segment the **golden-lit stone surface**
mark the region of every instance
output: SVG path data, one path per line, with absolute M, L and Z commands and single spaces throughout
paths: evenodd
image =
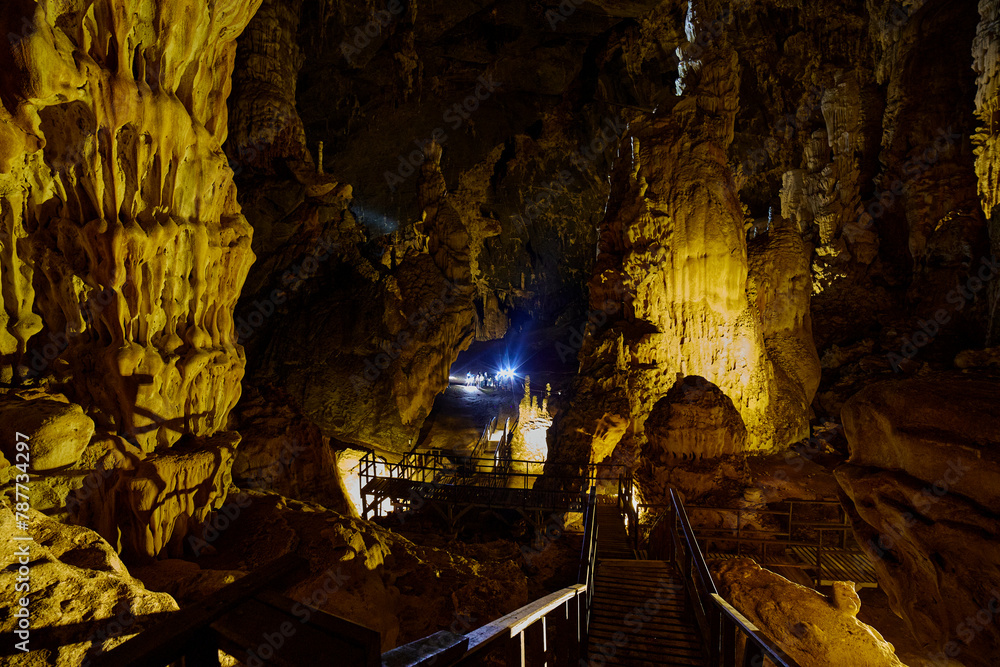
M 749 558 L 712 561 L 713 573 L 718 581 L 720 595 L 746 617 L 802 667 L 905 667 L 896 656 L 892 644 L 886 642 L 876 629 L 856 619 L 861 602 L 851 582 L 836 582 L 828 596 L 794 583 L 777 574 L 762 568 Z
M 147 590 L 140 581 L 131 576 L 112 546 L 91 530 L 55 521 L 38 512 L 30 512 L 27 532 L 16 528 L 14 511 L 5 503 L 0 503 L 0 532 L 5 536 L 0 551 L 0 606 L 9 611 L 0 622 L 0 632 L 10 638 L 18 620 L 12 616 L 21 593 L 15 591 L 15 580 L 19 562 L 17 550 L 23 543 L 9 538 L 21 534 L 30 535 L 31 626 L 32 630 L 31 653 L 12 652 L 4 656 L 4 664 L 17 666 L 52 665 L 60 667 L 78 666 L 101 651 L 108 650 L 130 636 L 160 620 L 156 615 L 177 610 L 177 604 L 170 595 Z M 42 633 L 47 633 L 52 638 L 42 643 Z
M 507 542 L 495 558 L 463 556 L 470 547 L 461 543 L 438 548 L 421 546 L 379 525 L 339 514 L 318 505 L 251 491 L 237 500 L 243 508 L 239 516 L 212 545 L 219 547 L 219 555 L 201 560 L 202 570 L 177 566 L 170 568 L 189 583 L 176 584 L 174 589 L 196 600 L 192 587 L 202 587 L 204 593 L 211 589 L 209 567 L 223 573 L 215 579 L 218 587 L 237 564 L 249 570 L 292 550 L 309 560 L 311 574 L 286 592 L 290 597 L 381 632 L 383 650 L 427 636 L 464 618 L 461 633 L 483 624 L 529 602 L 525 575 L 520 566 L 518 551 Z
M 811 404 L 820 384 L 821 366 L 814 342 L 810 306 L 813 282 L 810 276 L 809 257 L 810 245 L 804 242 L 793 226 L 777 215 L 766 234 L 752 240 L 748 249 L 749 270 L 747 291 L 749 301 L 760 315 L 762 337 L 767 357 L 773 366 L 776 396 L 774 407 L 779 442 L 789 442 L 808 433 L 801 430 L 802 417 L 809 414 Z
M 1000 648 L 1000 634 L 995 623 L 969 624 L 981 610 L 997 609 L 1000 599 L 1000 556 L 996 535 L 1000 534 L 1000 464 L 997 451 L 1000 435 L 996 412 L 1000 399 L 1000 388 L 994 379 L 949 374 L 873 384 L 852 397 L 843 408 L 845 431 L 851 447 L 851 458 L 835 474 L 850 501 L 855 532 L 870 558 L 893 607 L 929 653 L 959 650 L 959 660 L 966 665 L 991 665 Z
M 204 441 L 199 448 L 175 448 L 149 455 L 133 467 L 114 469 L 105 473 L 103 483 L 80 507 L 76 519 L 82 523 L 93 526 L 100 534 L 113 543 L 126 558 L 142 562 L 159 555 L 179 556 L 183 553 L 185 537 L 206 520 L 211 512 L 224 504 L 231 482 L 231 467 L 239 436 L 231 432 L 225 432 Z
M 993 210 L 1000 201 L 1000 174 L 997 169 L 1000 164 L 1000 131 L 997 127 L 996 119 L 1000 111 L 1000 66 L 997 59 L 1000 48 L 1000 34 L 995 26 L 1000 18 L 1000 3 L 995 0 L 979 0 L 978 7 L 981 18 L 972 47 L 973 67 L 977 75 L 976 116 L 980 124 L 974 140 L 976 155 L 975 169 L 978 180 L 978 188 L 983 210 L 987 217 L 991 217 Z
M 568 540 L 531 563 L 517 552 L 536 527 L 517 520 L 493 543 L 488 521 L 467 542 L 419 517 L 365 522 L 351 515 L 361 448 L 374 448 L 391 460 L 416 445 L 469 440 L 459 427 L 441 437 L 426 421 L 460 353 L 474 342 L 501 339 L 524 367 L 536 363 L 554 378 L 548 406 L 525 392 L 514 455 L 584 468 L 588 462 L 615 462 L 636 472 L 638 501 L 662 502 L 670 485 L 691 505 L 737 506 L 744 514 L 695 509 L 694 527 L 773 528 L 770 503 L 841 496 L 890 600 L 929 654 L 955 648 L 969 667 L 996 663 L 999 623 L 970 626 L 1000 589 L 995 377 L 929 375 L 935 369 L 990 370 L 997 366 L 996 281 L 977 294 L 952 298 L 996 245 L 997 1 L 866 2 L 617 0 L 553 3 L 391 3 L 285 0 L 8 0 L 0 11 L 0 458 L 0 492 L 14 494 L 16 431 L 32 441 L 31 500 L 39 545 L 44 623 L 86 624 L 129 595 L 159 609 L 139 588 L 108 588 L 112 571 L 126 577 L 114 550 L 153 588 L 190 604 L 283 553 L 299 551 L 313 567 L 293 596 L 381 631 L 386 647 L 426 636 L 466 616 L 477 626 L 530 600 L 576 572 Z M 805 664 L 900 664 L 877 632 L 857 621 L 858 597 L 841 584 L 826 598 L 742 562 L 721 569 L 731 600 Z M 900 369 L 888 360 L 941 307 L 952 324 L 929 332 Z M 58 665 L 81 662 L 76 641 L 51 652 Z M 853 458 L 832 475 L 846 451 L 839 407 L 860 390 L 842 413 Z M 922 379 L 863 388 L 891 373 L 913 373 Z M 788 451 L 811 428 L 822 440 Z M 598 490 L 615 493 L 610 474 Z
M 9 459 L 14 462 L 29 460 L 31 471 L 43 471 L 73 464 L 78 461 L 94 435 L 94 421 L 85 414 L 80 406 L 69 402 L 61 395 L 42 395 L 25 400 L 18 397 L 0 397 L 0 445 Z M 30 457 L 17 458 L 13 443 L 26 440 L 30 443 Z
M 809 325 L 809 280 L 806 250 L 790 227 L 757 251 L 757 279 L 751 280 L 743 210 L 725 153 L 733 140 L 733 124 L 739 105 L 739 77 L 735 52 L 722 34 L 699 62 L 683 66 L 684 96 L 669 111 L 633 116 L 620 148 L 620 158 L 612 176 L 612 191 L 601 230 L 597 261 L 590 285 L 590 309 L 615 323 L 599 336 L 584 343 L 580 354 L 581 372 L 572 409 L 557 421 L 560 457 L 579 460 L 592 451 L 595 461 L 620 444 L 626 459 L 644 442 L 643 425 L 657 400 L 669 390 L 677 374 L 703 376 L 732 400 L 747 430 L 742 452 L 772 452 L 807 435 L 808 406 L 817 387 L 819 370 Z M 709 29 L 708 9 L 700 7 L 692 19 L 695 31 Z M 610 442 L 599 424 L 615 424 Z
M 227 99 L 237 37 L 257 8 L 258 0 L 215 3 L 100 1 L 72 4 L 43 2 L 4 7 L 6 26 L 16 27 L 5 64 L 9 72 L 0 85 L 0 201 L 4 259 L 0 319 L 0 376 L 39 376 L 72 383 L 72 395 L 102 432 L 112 439 L 121 436 L 151 457 L 131 471 L 140 457 L 130 453 L 101 474 L 86 470 L 96 484 L 87 490 L 67 475 L 51 475 L 42 482 L 39 502 L 60 510 L 70 492 L 85 499 L 69 511 L 95 528 L 128 557 L 149 558 L 178 540 L 223 496 L 237 436 L 224 434 L 228 415 L 240 396 L 245 358 L 236 338 L 232 312 L 252 260 L 251 231 L 236 201 L 232 173 L 221 147 L 227 132 Z M 65 455 L 48 462 L 44 436 L 35 445 L 39 468 L 72 463 L 91 436 L 67 440 L 62 445 Z M 166 453 L 182 436 L 197 437 L 204 452 Z M 14 427 L 31 422 L 27 413 L 11 417 Z
M 745 446 L 746 429 L 738 412 L 729 398 L 716 387 L 703 378 L 695 376 L 688 376 L 677 380 L 668 392 L 655 404 L 646 421 L 646 430 L 648 445 L 643 451 L 643 461 L 659 460 L 663 455 L 676 458 L 710 458 L 742 452 Z
M 226 416 L 239 397 L 244 360 L 234 336 L 232 311 L 251 261 L 250 230 L 236 203 L 231 171 L 220 147 L 226 136 L 226 101 L 237 36 L 256 9 L 259 0 L 157 3 L 101 0 L 77 5 L 49 2 L 5 8 L 6 25 L 20 27 L 20 37 L 11 42 L 10 71 L 0 90 L 4 104 L 0 116 L 0 185 L 4 247 L 2 363 L 6 368 L 74 376 L 77 392 L 116 429 L 135 438 L 146 451 L 173 444 L 184 433 L 207 435 L 225 427 Z M 51 341 L 64 349 L 55 361 L 43 347 Z

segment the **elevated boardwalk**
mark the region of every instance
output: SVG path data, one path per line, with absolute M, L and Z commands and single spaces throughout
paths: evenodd
M 380 501 L 390 500 L 397 504 L 418 504 L 435 503 L 452 505 L 462 509 L 481 508 L 512 508 L 528 510 L 561 510 L 569 512 L 582 512 L 585 507 L 581 491 L 568 492 L 541 490 L 530 488 L 511 488 L 487 485 L 465 484 L 452 484 L 445 482 L 430 483 L 398 478 L 373 478 L 362 490 L 362 494 L 372 496 Z
M 189 667 L 219 667 L 219 648 L 241 660 L 263 665 L 297 666 L 314 662 L 370 667 L 452 667 L 478 665 L 565 667 L 584 665 L 744 667 L 767 664 L 777 667 L 799 667 L 747 619 L 720 597 L 679 495 L 670 488 L 670 504 L 660 507 L 642 529 L 632 497 L 631 473 L 620 475 L 616 497 L 599 499 L 593 484 L 586 496 L 568 491 L 537 491 L 531 488 L 477 487 L 475 503 L 567 505 L 583 510 L 585 530 L 577 583 L 542 597 L 463 636 L 445 631 L 380 654 L 380 633 L 313 608 L 303 621 L 300 603 L 277 594 L 283 583 L 306 575 L 308 562 L 290 553 L 214 594 L 194 607 L 167 616 L 164 621 L 115 648 L 94 662 L 102 667 L 165 666 L 181 660 Z M 446 488 L 426 466 L 407 478 L 373 475 L 369 483 L 385 483 L 384 494 L 407 492 L 417 483 L 430 487 L 427 498 L 442 492 L 450 503 L 468 502 L 468 488 Z M 258 638 L 288 627 L 295 629 L 284 641 L 262 654 Z M 416 478 L 429 472 L 431 480 Z
M 362 517 L 366 519 L 426 508 L 438 511 L 453 531 L 457 521 L 475 509 L 506 509 L 518 511 L 535 526 L 546 523 L 545 514 L 583 511 L 586 488 L 600 479 L 615 482 L 625 469 L 618 465 L 591 465 L 587 469 L 573 465 L 560 466 L 543 462 L 512 459 L 510 443 L 518 423 L 507 421 L 501 427 L 495 418 L 485 428 L 471 456 L 452 455 L 440 450 L 428 449 L 411 452 L 395 463 L 389 463 L 372 452 L 365 453 L 360 462 L 359 479 L 362 502 Z M 545 485 L 535 486 L 544 473 Z
M 442 667 L 488 665 L 555 667 L 589 665 L 659 666 L 668 665 L 731 667 L 770 664 L 779 667 L 799 667 L 745 618 L 719 596 L 678 495 L 671 489 L 671 505 L 658 515 L 639 550 L 639 526 L 631 498 L 631 474 L 626 472 L 620 478 L 614 504 L 600 503 L 592 485 L 585 507 L 585 529 L 578 583 L 529 604 L 466 635 L 439 633 L 383 654 L 383 667 Z M 652 554 L 653 560 L 635 557 Z
M 634 666 L 659 665 L 686 665 L 707 666 L 703 643 L 694 619 L 690 612 L 683 581 L 674 565 L 662 561 L 599 559 L 594 585 L 587 654 L 591 665 L 601 664 Z
M 633 540 L 629 537 L 619 509 L 616 505 L 598 504 L 595 509 L 595 516 L 600 537 L 598 544 L 597 557 L 599 561 L 610 560 L 635 559 L 636 555 L 633 545 Z
M 717 521 L 721 518 L 729 527 L 696 529 L 699 539 L 704 546 L 707 560 L 747 557 L 793 581 L 814 587 L 828 586 L 837 581 L 852 581 L 858 587 L 878 587 L 877 578 L 871 562 L 856 541 L 848 517 L 838 501 L 799 500 L 786 502 L 778 509 L 699 507 L 693 505 L 687 509 L 696 522 L 705 515 Z

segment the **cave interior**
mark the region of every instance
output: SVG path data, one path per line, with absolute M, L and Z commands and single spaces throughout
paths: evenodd
M 995 667 L 1000 660 L 1000 213 L 1000 0 L 364 0 L 5 0 L 0 14 L 0 318 L 0 603 L 1 663 L 21 667 L 95 665 L 711 665 Z

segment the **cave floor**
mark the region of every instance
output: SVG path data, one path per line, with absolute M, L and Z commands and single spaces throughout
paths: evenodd
M 474 386 L 467 386 L 463 383 L 451 385 L 437 397 L 433 408 L 422 430 L 417 443 L 417 448 L 440 449 L 463 455 L 471 452 L 487 423 L 495 416 L 500 416 L 500 420 L 517 417 L 520 396 L 510 390 L 495 388 L 478 388 Z

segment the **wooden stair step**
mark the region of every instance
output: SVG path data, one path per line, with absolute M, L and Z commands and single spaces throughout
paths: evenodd
M 704 659 L 704 653 L 699 645 L 682 647 L 672 646 L 662 646 L 640 645 L 635 642 L 636 636 L 625 635 L 623 646 L 616 646 L 613 641 L 606 638 L 592 639 L 588 642 L 588 653 L 600 652 L 601 645 L 614 649 L 617 656 L 645 657 L 647 659 L 655 659 L 661 656 L 685 657 L 696 661 Z
M 626 667 L 655 667 L 660 665 L 679 666 L 697 666 L 701 667 L 707 664 L 702 660 L 693 660 L 688 658 L 674 657 L 661 657 L 655 660 L 645 659 L 638 659 L 630 657 L 623 658 L 618 656 L 607 657 L 603 653 L 595 652 L 588 655 L 590 665 L 612 665 Z
M 617 573 L 599 572 L 595 575 L 595 580 L 609 582 L 607 583 L 618 582 L 629 584 L 658 584 L 679 589 L 679 590 L 684 588 L 683 582 L 666 573 L 662 573 L 662 576 L 639 577 Z
M 590 630 L 593 637 L 611 637 L 618 632 L 623 632 L 628 636 L 637 636 L 629 633 L 640 633 L 647 638 L 643 641 L 652 645 L 667 644 L 673 643 L 680 646 L 693 647 L 700 650 L 700 635 L 693 633 L 674 632 L 666 633 L 657 629 L 651 629 L 644 626 L 640 628 L 628 628 L 623 630 L 620 626 L 596 626 Z
M 649 626 L 657 629 L 661 629 L 665 632 L 695 632 L 695 626 L 684 614 L 676 610 L 671 613 L 667 613 L 651 618 L 649 614 L 635 612 L 635 616 L 629 616 L 632 610 L 600 608 L 593 608 L 592 617 L 600 622 L 602 626 L 613 626 L 621 628 L 624 624 L 627 628 L 625 621 L 626 617 L 635 624 L 641 623 L 643 627 Z M 643 622 L 643 618 L 649 619 Z
M 628 589 L 609 586 L 595 587 L 594 599 L 608 601 L 613 603 L 627 601 L 637 602 L 641 604 L 658 602 L 662 605 L 674 603 L 681 604 L 686 600 L 681 591 L 657 591 L 649 589 Z
M 633 651 L 648 653 L 664 653 L 676 655 L 688 655 L 694 658 L 702 657 L 701 643 L 694 639 L 682 637 L 676 638 L 653 638 L 626 634 L 623 640 L 619 637 L 619 641 L 624 641 L 626 646 L 631 647 Z M 590 640 L 599 646 L 603 644 L 614 644 L 614 632 L 591 635 Z
M 637 616 L 648 617 L 655 614 L 661 614 L 679 617 L 687 613 L 683 601 L 675 604 L 666 604 L 661 601 L 658 607 L 651 605 L 647 608 L 645 600 L 629 600 L 625 599 L 617 600 L 605 598 L 599 600 L 595 597 L 594 609 L 598 609 L 608 614 L 617 614 L 623 617 L 634 611 Z
M 664 618 L 642 622 L 641 628 L 658 636 L 701 637 L 696 628 L 682 618 Z M 623 615 L 592 614 L 592 621 L 595 627 L 599 627 L 603 629 L 627 631 L 633 629 L 623 622 Z M 635 623 L 639 623 L 641 619 L 637 619 Z

